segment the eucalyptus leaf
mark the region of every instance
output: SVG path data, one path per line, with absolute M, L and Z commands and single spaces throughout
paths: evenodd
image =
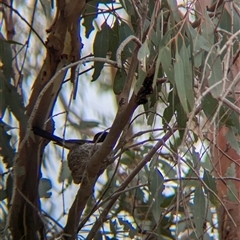
M 204 51 L 209 52 L 212 46 L 209 41 L 202 36 L 199 32 L 190 25 L 188 27 L 189 31 L 191 34 L 192 40 L 193 38 L 194 53 L 196 53 L 202 50 L 206 50 Z
M 125 39 L 131 35 L 134 35 L 133 31 L 131 29 L 127 23 L 123 22 L 121 22 L 121 23 L 118 29 L 119 29 L 119 43 L 122 43 Z M 122 61 L 126 60 L 128 58 L 132 57 L 132 53 L 134 48 L 134 44 L 133 42 L 129 42 L 125 47 L 122 53 Z
M 211 92 L 214 98 L 218 98 L 221 94 L 223 90 L 223 83 L 221 82 L 223 77 L 222 74 L 222 65 L 221 60 L 217 54 L 213 51 L 210 56 L 208 60 L 208 65 L 209 67 L 207 71 L 208 81 L 210 86 L 213 86 Z
M 148 44 L 148 39 L 146 39 L 140 48 L 138 52 L 138 53 L 137 57 L 140 63 L 140 65 L 143 71 L 146 72 L 147 72 L 148 60 L 150 53 Z
M 207 11 L 205 9 L 204 11 L 204 20 L 201 24 L 201 36 L 202 36 L 209 42 L 211 46 L 214 44 L 215 38 L 215 27 Z
M 193 63 L 192 61 L 193 59 L 191 55 L 190 46 L 186 47 L 185 43 L 183 43 L 179 53 L 183 62 L 184 81 L 184 85 L 186 94 L 187 101 L 189 106 L 190 106 L 190 110 L 192 109 L 195 101 L 194 97 L 193 80 Z
M 5 189 L 0 189 L 0 201 L 2 201 L 7 198 L 7 193 Z
M 109 58 L 115 61 L 116 59 L 116 52 L 119 46 L 119 21 L 116 19 L 112 28 L 109 29 L 109 40 L 110 38 L 109 45 L 109 50 L 111 53 L 111 57 Z
M 176 53 L 176 60 L 174 63 L 174 74 L 176 87 L 177 91 L 181 104 L 182 105 L 185 112 L 188 113 L 189 113 L 189 111 L 187 99 L 185 82 L 184 67 L 183 61 L 181 57 L 177 51 Z
M 233 161 L 228 168 L 225 175 L 227 177 L 231 177 L 235 178 L 236 176 L 236 165 Z
M 154 217 L 156 223 L 158 222 L 161 216 L 161 211 L 162 213 L 161 206 L 161 205 L 164 200 L 163 190 L 165 189 L 164 184 L 164 178 L 160 171 L 156 168 L 155 168 L 152 174 L 151 179 L 149 183 L 149 189 L 151 193 L 152 205 L 151 210 Z
M 94 1 L 89 1 L 86 5 L 85 10 L 83 16 L 83 22 L 82 24 L 85 28 L 85 34 L 86 38 L 90 38 L 89 37 L 91 33 L 94 29 L 93 23 L 96 18 L 97 18 L 98 14 L 98 6 L 100 2 L 97 0 L 92 0 Z
M 227 192 L 227 196 L 229 200 L 235 203 L 239 203 L 238 194 L 238 193 L 237 189 L 233 181 L 232 180 L 228 180 L 227 183 L 227 188 L 228 186 Z
M 237 150 L 235 151 L 239 154 L 237 155 L 240 155 L 240 144 L 238 140 L 238 136 L 240 136 L 236 133 L 238 133 L 238 130 L 237 129 L 233 127 L 229 127 L 228 130 L 226 137 L 228 142 L 234 150 Z
M 116 95 L 118 95 L 122 93 L 126 79 L 127 75 L 127 73 L 126 73 L 124 68 L 120 69 L 118 69 L 116 74 L 115 77 L 113 86 L 113 90 Z
M 98 127 L 100 123 L 96 121 L 90 121 L 82 120 L 79 125 L 79 129 L 87 129 L 91 128 Z
M 201 186 L 200 184 L 197 188 L 196 186 L 194 197 L 193 212 L 194 224 L 195 222 L 197 237 L 200 238 L 204 233 L 205 213 L 206 212 L 205 197 Z
M 158 56 L 160 61 L 157 60 L 157 62 L 161 62 L 163 69 L 171 83 L 174 84 L 174 71 L 172 63 L 171 50 L 169 47 L 164 47 L 159 51 L 159 55 Z
M 133 15 L 134 15 L 135 11 L 131 1 L 129 0 L 120 0 L 121 5 L 123 6 L 126 11 L 130 16 Z
M 13 166 L 13 161 L 15 154 L 15 150 L 11 145 L 10 141 L 11 137 L 11 135 L 7 134 L 7 130 L 5 130 L 3 125 L 0 125 L 0 140 L 1 138 L 0 145 L 0 156 L 4 157 L 3 158 L 3 162 L 6 163 L 6 168 L 9 168 Z
M 169 8 L 173 16 L 175 21 L 178 22 L 180 22 L 179 10 L 178 9 L 178 4 L 176 0 L 167 0 L 167 2 L 169 6 Z
M 46 178 L 41 178 L 40 180 L 38 189 L 39 193 L 39 197 L 42 198 L 50 198 L 52 194 L 52 193 L 48 191 L 52 189 L 52 184 L 50 180 Z
M 94 42 L 93 49 L 94 55 L 95 57 L 99 57 L 106 58 L 108 50 L 109 50 L 109 40 L 110 42 L 109 35 L 109 31 L 111 31 L 111 30 L 106 21 L 102 24 L 101 29 L 96 35 Z M 92 77 L 92 81 L 95 81 L 100 75 L 102 68 L 103 70 L 104 63 L 102 62 L 94 62 L 94 72 Z
M 204 180 L 204 182 L 211 191 L 209 191 L 205 186 L 205 191 L 208 195 L 212 204 L 216 206 L 219 204 L 219 203 L 216 197 L 213 193 L 218 194 L 215 180 L 211 174 L 206 170 L 204 168 L 203 182 Z
M 62 164 L 61 170 L 58 178 L 58 182 L 60 182 L 60 183 L 65 181 L 67 179 L 71 180 L 70 181 L 72 180 L 71 173 L 70 169 L 69 169 L 67 161 L 63 161 Z

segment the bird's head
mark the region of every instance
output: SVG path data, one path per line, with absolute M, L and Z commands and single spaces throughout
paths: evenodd
M 104 141 L 108 134 L 108 132 L 100 132 L 98 133 L 94 136 L 93 141 L 95 143 L 100 143 Z

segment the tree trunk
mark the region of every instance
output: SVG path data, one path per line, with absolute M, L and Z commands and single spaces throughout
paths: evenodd
M 70 63 L 80 59 L 81 40 L 79 35 L 80 27 L 79 23 L 80 17 L 85 6 L 85 1 L 70 0 L 66 5 L 64 0 L 57 1 L 57 2 L 57 11 L 54 22 L 48 32 L 50 33 L 46 42 L 47 55 L 43 65 L 39 74 L 33 85 L 33 89 L 27 109 L 27 114 L 29 118 L 27 126 L 20 125 L 20 140 L 19 151 L 14 162 L 14 189 L 12 202 L 10 210 L 9 223 L 13 238 L 17 240 L 22 239 L 27 239 L 32 240 L 41 238 L 45 240 L 44 226 L 41 217 L 41 211 L 40 202 L 38 194 L 38 187 L 41 176 L 41 157 L 44 149 L 47 143 L 39 138 L 34 136 L 31 130 L 34 125 L 42 128 L 46 128 L 45 122 L 51 116 L 57 96 L 66 73 L 66 71 L 61 72 L 56 78 L 52 79 L 58 70 Z

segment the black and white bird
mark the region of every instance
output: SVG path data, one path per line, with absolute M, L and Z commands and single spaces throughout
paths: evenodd
M 65 140 L 46 131 L 42 129 L 37 127 L 33 127 L 33 131 L 35 135 L 37 135 L 54 142 L 58 145 L 66 148 L 70 150 L 67 157 L 69 169 L 71 170 L 72 176 L 74 183 L 78 184 L 82 182 L 83 177 L 86 173 L 87 165 L 88 161 L 91 157 L 100 147 L 102 143 L 108 135 L 108 132 L 100 132 L 96 134 L 92 140 L 75 139 L 71 139 Z M 97 176 L 101 175 L 109 164 L 110 159 L 108 158 L 101 162 L 100 169 Z

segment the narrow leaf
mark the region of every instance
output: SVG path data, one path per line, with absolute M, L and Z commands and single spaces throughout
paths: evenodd
M 222 80 L 222 64 L 220 59 L 217 54 L 217 53 L 212 52 L 211 57 L 210 55 L 208 63 L 209 69 L 207 70 L 208 72 L 208 81 L 210 86 L 214 86 L 211 91 L 212 94 L 214 98 L 216 98 L 220 96 L 222 92 L 222 83 L 221 83 L 218 82 Z M 219 83 L 218 85 L 215 84 Z
M 85 28 L 85 34 L 86 38 L 89 38 L 89 36 L 94 29 L 93 23 L 97 16 L 98 10 L 98 5 L 99 1 L 97 0 L 95 0 L 87 3 L 86 6 L 85 11 L 83 15 L 83 24 L 82 24 Z
M 195 100 L 194 99 L 193 79 L 193 64 L 192 59 L 193 59 L 190 55 L 190 46 L 188 46 L 188 49 L 185 45 L 185 43 L 184 42 L 180 50 L 180 55 L 183 62 L 184 81 L 186 83 L 184 83 L 186 94 L 187 100 L 190 107 L 192 109 Z
M 101 27 L 101 31 L 99 31 L 96 35 L 94 42 L 93 48 L 94 56 L 97 57 L 101 57 L 105 58 L 107 54 L 109 47 L 109 34 L 110 28 L 106 22 L 104 22 Z M 99 76 L 104 65 L 104 63 L 100 62 L 94 62 L 94 72 L 92 77 L 92 81 L 95 81 Z
M 196 228 L 197 237 L 200 239 L 201 235 L 202 237 L 204 232 L 205 212 L 205 198 L 204 194 L 202 190 L 202 186 L 201 185 L 197 187 L 196 186 L 194 197 L 193 214 L 194 221 Z
M 180 22 L 180 18 L 179 14 L 178 5 L 176 0 L 167 0 L 169 7 L 170 10 L 173 15 L 174 19 L 176 22 Z
M 218 201 L 214 194 L 212 193 L 214 192 L 217 196 L 217 189 L 215 180 L 211 174 L 206 170 L 204 170 L 203 180 L 204 182 L 208 187 L 208 188 L 212 190 L 213 191 L 210 191 L 206 188 L 205 187 L 205 191 L 209 196 L 211 203 L 216 206 L 218 205 Z
M 0 156 L 4 157 L 3 158 L 3 162 L 6 163 L 6 168 L 9 168 L 13 166 L 13 159 L 15 155 L 15 151 L 12 147 L 10 143 L 11 135 L 9 135 L 5 132 L 8 132 L 5 130 L 3 125 L 0 125 L 0 140 L 1 138 L 0 145 Z
M 147 72 L 147 60 L 149 57 L 150 52 L 149 50 L 148 43 L 148 39 L 146 39 L 139 50 L 138 53 L 137 57 L 140 63 L 141 67 L 143 70 L 143 71 Z
M 239 203 L 238 197 L 238 193 L 235 185 L 233 181 L 232 180 L 228 180 L 227 183 L 228 188 L 227 192 L 227 196 L 230 201 L 237 203 Z
M 119 29 L 119 41 L 120 43 L 124 41 L 125 39 L 131 35 L 135 35 L 134 34 L 130 27 L 125 22 L 121 22 L 121 24 L 118 29 Z M 124 49 L 122 53 L 122 59 L 123 61 L 128 58 L 132 56 L 133 48 L 134 48 L 134 44 L 135 43 L 131 42 L 127 44 Z
M 186 113 L 189 113 L 188 105 L 187 101 L 186 90 L 185 82 L 184 77 L 185 79 L 184 72 L 184 67 L 182 59 L 178 52 L 176 52 L 176 60 L 174 64 L 174 74 L 176 87 L 181 104 Z
M 114 81 L 113 90 L 116 95 L 118 95 L 122 93 L 125 82 L 127 75 L 124 69 L 119 69 L 116 74 Z
M 227 140 L 233 149 L 235 149 L 238 154 L 240 155 L 240 148 L 239 143 L 237 137 L 239 136 L 235 133 L 237 133 L 237 129 L 236 129 L 233 127 L 229 127 L 229 128 L 228 132 L 226 136 Z
M 161 216 L 161 205 L 164 199 L 164 197 L 162 193 L 165 188 L 164 185 L 164 178 L 160 171 L 158 169 L 154 169 L 151 180 L 149 185 L 149 189 L 151 193 L 153 204 L 152 202 L 152 206 L 151 210 L 153 214 L 155 221 L 158 222 Z
M 42 198 L 50 198 L 52 194 L 52 193 L 48 191 L 52 188 L 52 184 L 50 180 L 46 178 L 41 178 L 39 184 L 39 189 L 38 187 L 39 193 L 39 197 Z

